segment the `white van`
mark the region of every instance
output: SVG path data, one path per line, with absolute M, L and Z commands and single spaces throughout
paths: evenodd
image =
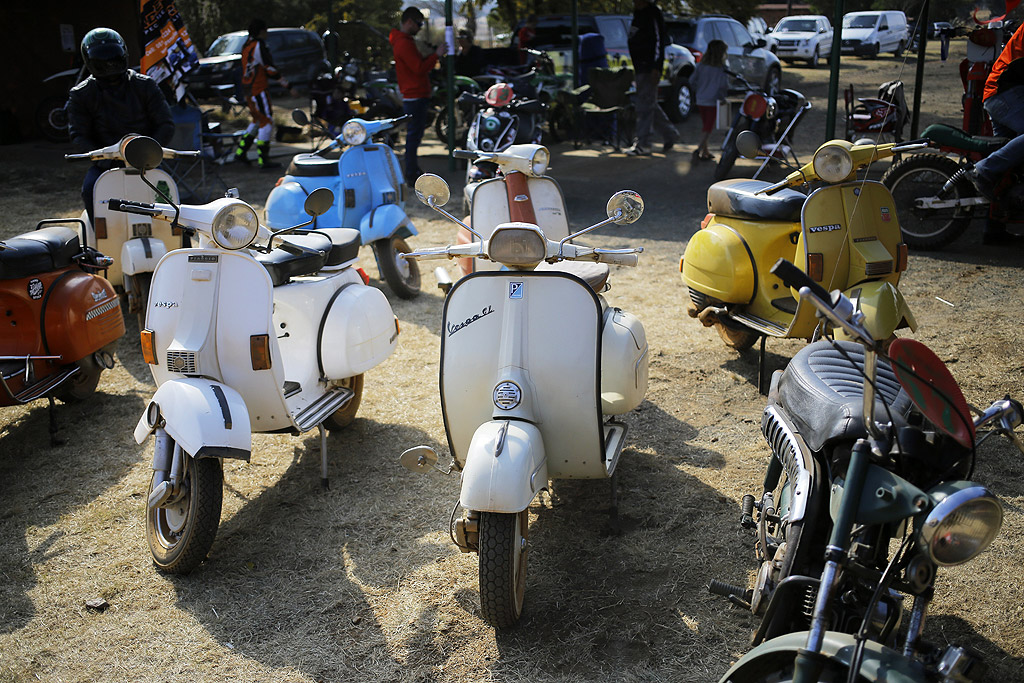
M 876 57 L 883 52 L 891 52 L 898 58 L 909 43 L 908 23 L 905 14 L 901 11 L 863 11 L 844 14 L 841 37 L 841 53 Z

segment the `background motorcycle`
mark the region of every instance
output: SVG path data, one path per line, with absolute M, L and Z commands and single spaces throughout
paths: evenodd
M 997 535 L 1002 519 L 1002 504 L 983 485 L 966 480 L 974 471 L 976 445 L 995 432 L 1007 435 L 1024 451 L 1013 431 L 1024 418 L 1024 407 L 1008 398 L 995 402 L 973 421 L 960 389 L 941 361 L 919 341 L 895 339 L 886 360 L 849 300 L 839 292 L 828 293 L 790 263 L 781 260 L 772 271 L 858 342 L 816 342 L 798 352 L 784 372 L 775 373 L 761 428 L 772 450 L 761 496 L 744 496 L 741 524 L 756 531 L 755 553 L 759 566 L 753 591 L 713 582 L 711 591 L 728 596 L 762 618 L 751 650 L 722 679 L 731 681 L 784 680 L 795 672 L 795 680 L 894 680 L 935 680 L 979 681 L 984 674 L 972 655 L 959 647 L 934 648 L 921 640 L 928 604 L 932 600 L 939 567 L 963 564 L 980 554 Z M 900 645 L 904 595 L 913 598 L 910 620 Z M 978 440 L 977 428 L 990 425 L 995 429 Z
M 46 90 L 57 91 L 44 97 L 36 107 L 35 120 L 40 131 L 45 138 L 52 142 L 67 142 L 69 138 L 69 123 L 66 109 L 69 91 L 76 85 L 90 75 L 83 63 L 82 65 L 63 70 L 49 76 L 42 81 L 43 86 Z

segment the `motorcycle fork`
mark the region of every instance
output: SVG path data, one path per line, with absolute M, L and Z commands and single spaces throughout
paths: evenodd
M 180 497 L 181 491 L 182 475 L 184 468 L 184 450 L 162 429 L 157 429 L 155 436 L 154 454 L 152 468 L 155 477 L 159 477 L 160 481 L 154 486 L 148 500 L 148 507 L 151 509 L 164 506 Z

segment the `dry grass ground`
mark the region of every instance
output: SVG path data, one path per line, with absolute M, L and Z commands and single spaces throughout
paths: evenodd
M 368 373 L 360 415 L 348 430 L 329 437 L 331 490 L 320 491 L 317 437 L 254 436 L 252 463 L 227 462 L 223 520 L 209 560 L 189 577 L 164 577 L 152 567 L 142 525 L 152 446 L 136 444 L 130 433 L 155 387 L 139 352 L 134 320 L 118 348 L 116 369 L 104 374 L 94 401 L 58 409 L 64 446 L 49 447 L 45 402 L 0 412 L 0 681 L 711 681 L 745 650 L 755 620 L 705 590 L 712 577 L 743 584 L 749 575 L 752 539 L 737 525 L 740 496 L 758 491 L 768 453 L 758 428 L 764 400 L 756 391 L 756 354 L 736 354 L 686 315 L 677 259 L 701 219 L 711 166 L 691 166 L 689 150 L 645 159 L 556 146 L 552 174 L 563 184 L 574 226 L 597 221 L 611 192 L 626 186 L 643 192 L 649 211 L 637 224 L 595 234 L 595 244 L 645 247 L 640 268 L 615 271 L 608 299 L 644 320 L 652 353 L 648 399 L 627 418 L 632 431 L 620 464 L 620 533 L 609 533 L 605 482 L 559 482 L 531 505 L 531 550 L 526 609 L 520 628 L 497 634 L 480 620 L 475 556 L 460 554 L 447 537 L 448 516 L 459 495 L 456 479 L 414 476 L 397 466 L 397 454 L 413 444 L 445 445 L 437 392 L 441 296 L 427 285 L 415 302 L 391 299 L 403 329 L 395 356 Z M 901 286 L 921 326 L 916 335 L 950 364 L 970 402 L 981 405 L 1006 393 L 1024 397 L 1024 344 L 1021 333 L 1021 252 L 983 248 L 977 226 L 943 254 L 914 254 Z M 993 681 L 1024 680 L 1024 591 L 1019 572 L 1024 559 L 1024 462 L 1004 441 L 983 447 L 975 478 L 991 485 L 1007 506 L 1003 531 L 991 549 L 967 567 L 942 571 L 927 637 L 964 642 L 983 652 Z M 58 161 L 65 148 L 41 143 L 0 148 L 0 239 L 31 228 L 40 217 L 77 215 L 82 167 Z M 955 64 L 929 63 L 922 121 L 957 121 L 960 90 Z M 801 130 L 799 150 L 806 154 L 822 139 L 826 71 L 788 68 L 784 83 L 810 94 L 816 108 Z M 897 74 L 899 61 L 844 59 L 842 83 L 854 82 L 864 94 Z M 276 177 L 229 166 L 224 175 L 260 207 Z M 448 243 L 454 230 L 419 205 L 409 207 L 424 246 Z M 768 366 L 780 369 L 802 343 L 771 341 Z M 424 167 L 448 175 L 458 198 L 461 171 L 449 174 L 443 157 L 429 156 Z M 686 140 L 697 140 L 698 123 L 691 120 L 680 126 Z M 84 604 L 97 596 L 110 604 L 100 613 Z M 374 276 L 371 253 L 363 252 L 363 264 Z

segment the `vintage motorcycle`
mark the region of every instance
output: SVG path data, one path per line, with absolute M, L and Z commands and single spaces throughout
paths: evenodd
M 354 419 L 361 398 L 364 373 L 386 359 L 394 350 L 400 328 L 386 298 L 355 265 L 360 240 L 356 230 L 301 230 L 313 220 L 273 232 L 260 225 L 254 210 L 238 198 L 226 197 L 198 206 L 110 200 L 110 209 L 154 217 L 195 236 L 198 246 L 168 252 L 155 270 L 142 340 L 143 355 L 158 387 L 133 433 L 140 445 L 152 434 L 155 444 L 146 515 L 146 534 L 156 566 L 169 573 L 187 573 L 204 560 L 216 535 L 222 502 L 222 459 L 251 459 L 251 433 L 320 431 L 322 484 L 327 485 L 327 430 L 342 429 Z M 152 138 L 135 138 L 124 153 L 143 178 L 160 162 L 161 150 Z M 304 205 L 309 216 L 322 215 L 334 203 L 329 189 L 313 190 Z
M 856 145 L 835 139 L 820 146 L 811 161 L 776 184 L 742 178 L 717 182 L 708 189 L 708 214 L 688 243 L 679 267 L 691 297 L 687 312 L 707 326 L 715 326 L 726 345 L 743 351 L 761 337 L 762 376 L 765 337 L 816 338 L 829 331 L 827 321 L 819 321 L 813 309 L 768 270 L 779 257 L 790 259 L 822 286 L 842 289 L 867 316 L 866 324 L 878 340 L 886 340 L 900 327 L 916 328 L 916 322 L 897 287 L 908 260 L 907 246 L 901 242 L 895 202 L 885 186 L 876 181 L 856 180 L 856 171 L 903 149 L 917 149 L 910 145 Z M 751 133 L 739 138 L 745 153 L 755 153 L 760 145 Z M 825 184 L 807 195 L 788 188 L 819 180 Z
M 112 260 L 80 240 L 79 231 L 66 224 L 83 223 L 75 219 L 49 219 L 41 221 L 33 231 L 0 241 L 0 310 L 5 311 L 4 332 L 0 337 L 0 407 L 27 403 L 42 397 L 49 397 L 51 442 L 56 440 L 53 397 L 67 403 L 83 400 L 93 393 L 103 370 L 112 368 L 116 342 L 126 331 L 118 299 L 111 284 L 98 273 L 110 267 Z
M 956 645 L 941 649 L 922 641 L 924 623 L 940 567 L 964 564 L 985 550 L 999 531 L 1003 517 L 1001 501 L 983 485 L 968 480 L 974 468 L 976 446 L 994 433 L 1005 434 L 1024 452 L 1024 446 L 1013 431 L 1024 419 L 1022 404 L 1007 397 L 993 403 L 974 420 L 955 380 L 938 357 L 920 342 L 905 338 L 892 341 L 886 358 L 851 301 L 837 290 L 830 294 L 793 265 L 780 259 L 773 272 L 855 341 L 815 342 L 798 352 L 785 371 L 776 371 L 761 428 L 772 450 L 760 497 L 743 496 L 741 525 L 755 531 L 755 553 L 759 567 L 752 591 L 715 580 L 709 588 L 762 617 L 751 650 L 727 672 L 721 681 L 982 681 L 985 674 L 975 655 Z M 900 630 L 905 595 L 913 599 L 908 625 Z M 993 430 L 978 439 L 978 429 L 988 426 Z
M 628 425 L 615 418 L 638 407 L 647 391 L 648 349 L 644 329 L 638 318 L 608 305 L 603 296 L 609 273 L 607 263 L 636 266 L 640 249 L 609 250 L 585 246 L 572 240 L 609 223 L 629 224 L 641 217 L 643 200 L 633 191 L 618 191 L 607 204 L 607 219 L 554 242 L 537 223 L 509 220 L 472 243 L 420 250 L 405 256 L 418 259 L 478 258 L 501 263 L 503 270 L 476 272 L 458 281 L 447 294 L 442 322 L 440 386 L 441 405 L 452 461 L 447 470 L 437 467 L 438 454 L 425 445 L 403 452 L 400 463 L 412 471 L 461 472 L 460 503 L 465 515 L 451 522 L 452 538 L 463 552 L 479 553 L 480 596 L 483 619 L 496 628 L 511 628 L 521 617 L 526 585 L 530 502 L 555 478 L 611 479 L 614 510 L 615 476 Z M 450 198 L 448 186 L 438 177 L 427 173 L 417 180 L 416 193 L 425 203 L 468 230 L 473 231 L 441 208 Z
M 963 130 L 943 124 L 932 124 L 923 131 L 922 138 L 939 153 L 914 154 L 906 157 L 889 168 L 880 181 L 890 189 L 899 209 L 899 219 L 905 242 L 912 248 L 924 250 L 941 249 L 959 237 L 966 229 L 975 216 L 988 214 L 988 221 L 1003 223 L 1024 223 L 1024 177 L 1019 168 L 1008 174 L 994 189 L 995 201 L 991 202 L 978 193 L 968 176 L 975 163 L 1006 144 L 1008 138 L 969 135 Z
M 130 216 L 109 210 L 108 199 L 113 197 L 147 201 L 160 201 L 175 204 L 180 201 L 178 186 L 172 176 L 162 169 L 154 169 L 148 172 L 149 183 L 144 183 L 135 169 L 125 168 L 125 147 L 138 135 L 127 135 L 115 144 L 80 154 L 67 154 L 64 158 L 70 161 L 85 160 L 95 162 L 110 162 L 115 165 L 101 174 L 94 185 L 93 222 L 88 223 L 88 212 L 82 211 L 82 239 L 85 244 L 93 243 L 103 252 L 119 255 L 107 270 L 106 276 L 117 287 L 122 287 L 126 297 L 129 312 L 139 315 L 141 329 L 153 271 L 159 261 L 167 251 L 181 245 L 181 235 L 173 233 L 170 224 L 158 222 L 154 223 L 149 216 Z M 163 159 L 196 157 L 199 151 L 184 151 L 162 148 Z
M 769 160 L 786 161 L 791 158 L 796 165 L 801 165 L 791 145 L 796 127 L 805 113 L 810 110 L 811 104 L 801 93 L 790 89 L 783 89 L 772 95 L 733 72 L 727 71 L 731 76 L 744 84 L 747 92 L 741 107 L 736 113 L 723 141 L 721 154 L 714 173 L 715 181 L 727 178 L 740 154 L 736 141 L 742 131 L 753 130 L 763 143 L 759 153 L 767 157 L 754 177 L 756 178 Z
M 387 132 L 405 120 L 405 115 L 396 118 L 371 121 L 355 117 L 345 122 L 339 135 L 327 146 L 315 152 L 296 155 L 267 198 L 265 215 L 267 227 L 281 229 L 292 225 L 302 216 L 305 199 L 316 188 L 329 188 L 337 201 L 332 210 L 315 219 L 316 230 L 327 231 L 351 228 L 358 230 L 363 244 L 372 245 L 380 276 L 398 297 L 409 300 L 419 295 L 420 275 L 417 263 L 407 261 L 399 255 L 411 251 L 405 239 L 418 233 L 405 211 L 406 182 L 400 165 L 389 145 L 373 142 L 374 136 Z M 297 109 L 292 112 L 293 120 L 303 126 L 311 124 L 304 110 Z M 343 145 L 349 145 L 337 158 L 327 155 Z

